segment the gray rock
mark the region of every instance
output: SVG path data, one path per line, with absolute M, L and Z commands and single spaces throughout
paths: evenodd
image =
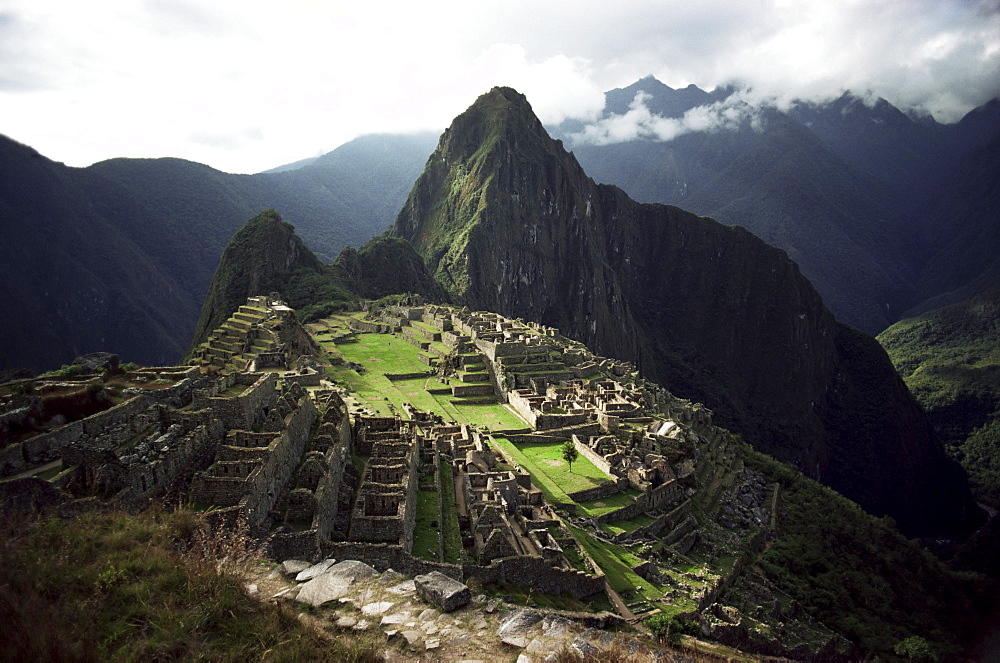
M 567 634 L 573 623 L 564 618 L 550 615 L 545 618 L 542 624 L 543 633 L 546 637 L 553 638 L 562 638 Z
M 404 612 L 383 616 L 379 624 L 383 626 L 390 625 L 397 625 L 405 623 L 410 617 L 410 613 Z
M 583 658 L 594 658 L 598 655 L 600 651 L 597 647 L 586 640 L 578 637 L 571 645 L 569 648 Z
M 406 594 L 415 592 L 416 590 L 415 584 L 413 580 L 407 580 L 392 586 L 387 591 L 397 594 Z
M 374 602 L 362 606 L 361 611 L 363 614 L 371 616 L 374 615 L 381 615 L 383 614 L 393 607 L 394 603 L 390 602 Z
M 414 630 L 406 630 L 401 632 L 402 636 L 406 639 L 407 643 L 410 647 L 417 647 L 421 642 L 424 634 L 420 631 Z
M 385 571 L 381 576 L 378 581 L 380 585 L 389 585 L 397 583 L 405 577 L 400 573 L 390 568 Z
M 377 571 L 372 567 L 360 561 L 348 560 L 344 560 L 329 567 L 325 574 L 341 578 L 348 579 L 351 584 L 360 580 L 368 578 L 377 575 Z
M 308 562 L 300 560 L 287 560 L 281 563 L 281 570 L 286 576 L 293 577 L 306 570 L 312 565 Z
M 507 637 L 523 635 L 529 629 L 542 620 L 542 615 L 533 610 L 522 608 L 518 608 L 504 618 L 498 630 L 497 634 L 502 640 Z
M 296 574 L 295 579 L 298 582 L 305 582 L 314 578 L 328 570 L 336 561 L 332 559 L 328 559 L 307 567 Z
M 333 576 L 324 573 L 303 584 L 296 598 L 297 601 L 318 607 L 326 603 L 343 597 L 348 591 L 352 583 L 348 578 Z
M 445 612 L 449 612 L 470 603 L 471 597 L 471 591 L 467 586 L 437 571 L 428 574 L 418 575 L 414 579 L 417 592 L 422 599 Z

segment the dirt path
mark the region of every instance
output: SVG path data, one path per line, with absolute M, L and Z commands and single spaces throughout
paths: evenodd
M 605 581 L 605 590 L 621 616 L 631 623 L 637 622 L 637 617 L 627 606 L 615 590 Z

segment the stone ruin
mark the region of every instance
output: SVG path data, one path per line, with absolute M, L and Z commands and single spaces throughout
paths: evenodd
M 440 572 L 452 578 L 516 584 L 582 598 L 605 591 L 604 577 L 571 535 L 566 524 L 588 529 L 595 539 L 642 547 L 654 541 L 664 547 L 633 570 L 658 584 L 668 581 L 662 556 L 685 555 L 698 545 L 713 547 L 729 534 L 708 528 L 694 514 L 718 513 L 727 527 L 759 532 L 757 544 L 764 540 L 777 496 L 745 470 L 733 436 L 711 424 L 711 412 L 640 379 L 631 364 L 596 356 L 561 337 L 557 330 L 486 313 L 429 305 L 389 307 L 350 324 L 391 330 L 417 347 L 429 371 L 454 398 L 505 402 L 531 425 L 529 429 L 503 432 L 511 439 L 567 440 L 608 478 L 599 486 L 570 495 L 571 504 L 547 504 L 531 477 L 505 456 L 489 433 L 405 406 L 405 416 L 380 417 L 353 410 L 341 391 L 322 381 L 304 346 L 293 349 L 280 338 L 294 338 L 295 314 L 271 297 L 251 298 L 198 352 L 198 366 L 136 370 L 126 401 L 103 411 L 0 448 L 0 509 L 68 513 L 88 508 L 143 509 L 155 501 L 192 504 L 220 527 L 246 523 L 275 559 L 356 558 L 382 570 L 391 567 L 412 575 Z M 464 557 L 458 564 L 445 563 L 443 539 L 430 554 L 413 552 L 418 495 L 423 490 L 436 490 L 439 504 L 453 493 Z M 8 397 L 0 416 L 0 431 L 11 431 L 37 414 L 38 402 L 29 396 Z M 607 498 L 628 491 L 636 497 L 625 506 L 593 519 L 576 516 L 574 503 Z M 719 601 L 740 571 L 738 563 L 727 577 L 708 578 L 693 600 L 701 610 Z M 603 525 L 642 515 L 649 523 L 614 536 Z M 640 601 L 629 605 L 637 613 L 652 608 Z

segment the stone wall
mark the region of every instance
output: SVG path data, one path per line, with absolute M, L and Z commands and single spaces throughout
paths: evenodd
M 116 436 L 107 439 L 112 446 L 124 441 L 137 431 L 140 424 L 145 425 L 146 421 L 138 416 L 150 406 L 147 399 L 142 396 L 136 396 L 118 405 L 80 420 L 73 422 L 53 431 L 34 436 L 20 443 L 6 447 L 0 454 L 0 476 L 8 476 L 31 466 L 56 460 L 60 457 L 62 449 L 72 443 L 101 436 L 105 437 L 111 428 L 120 426 L 121 430 Z
M 223 432 L 217 421 L 214 426 L 199 426 L 179 438 L 176 444 L 168 453 L 149 463 L 129 465 L 128 486 L 112 499 L 112 503 L 128 509 L 143 508 L 153 498 L 167 491 L 173 482 L 184 473 L 210 460 L 215 454 Z
M 463 565 L 463 575 L 466 580 L 475 577 L 485 584 L 496 583 L 509 583 L 532 588 L 542 592 L 569 595 L 579 599 L 589 597 L 604 591 L 606 578 L 602 575 L 592 575 L 574 570 L 555 568 L 539 557 L 516 556 L 493 560 L 489 565 L 484 567 L 468 564 Z
M 265 544 L 264 552 L 269 558 L 279 562 L 291 559 L 307 561 L 318 561 L 321 556 L 320 542 L 321 538 L 317 530 L 312 529 L 298 532 L 285 532 L 272 535 Z
M 691 503 L 690 500 L 686 500 L 669 512 L 656 517 L 653 522 L 647 525 L 639 527 L 631 532 L 626 532 L 619 534 L 614 537 L 614 542 L 623 542 L 640 539 L 650 536 L 657 537 L 665 530 L 671 530 L 676 527 L 681 520 L 688 515 Z
M 285 430 L 273 436 L 262 459 L 245 463 L 218 460 L 209 472 L 198 475 L 192 483 L 190 494 L 193 501 L 199 504 L 225 506 L 238 505 L 241 513 L 251 528 L 261 526 L 302 458 L 317 412 L 312 400 L 308 395 L 302 395 L 297 402 L 297 407 L 283 419 Z M 262 439 L 258 433 L 238 432 L 231 436 L 231 440 L 251 444 Z M 232 474 L 226 477 L 223 472 L 231 468 Z
M 610 479 L 615 480 L 616 478 L 612 471 L 611 464 L 601 455 L 591 448 L 576 435 L 572 435 L 574 446 L 579 453 L 590 461 L 602 472 Z
M 635 503 L 597 517 L 595 520 L 600 523 L 604 523 L 622 519 L 628 519 L 645 512 L 661 510 L 675 503 L 684 496 L 680 483 L 675 480 L 671 480 L 653 489 L 646 490 L 637 498 Z
M 281 380 L 288 384 L 297 384 L 302 387 L 313 386 L 320 386 L 323 375 L 311 367 L 299 372 L 290 372 L 281 374 Z
M 347 325 L 354 331 L 365 333 L 372 333 L 387 334 L 394 333 L 398 328 L 392 325 L 384 323 L 379 323 L 362 320 L 350 316 L 347 320 Z
M 391 568 L 410 577 L 437 571 L 457 580 L 463 580 L 463 570 L 461 566 L 425 560 L 413 556 L 401 546 L 383 543 L 343 542 L 323 541 L 321 545 L 321 558 L 334 558 L 340 560 L 348 559 L 362 561 L 381 571 Z M 318 557 L 307 561 L 318 561 Z
M 583 490 L 567 494 L 568 497 L 577 502 L 587 502 L 605 498 L 619 493 L 629 486 L 628 479 L 617 479 L 593 488 Z
M 234 382 L 228 386 L 246 384 L 252 381 L 248 388 L 241 394 L 232 398 L 208 397 L 196 394 L 194 400 L 194 406 L 199 409 L 207 407 L 211 408 L 227 429 L 240 429 L 249 430 L 263 417 L 265 412 L 274 406 L 278 397 L 276 390 L 277 375 L 273 373 L 236 373 L 230 379 Z
M 283 487 L 287 484 L 304 453 L 311 428 L 317 417 L 317 412 L 312 400 L 307 394 L 299 399 L 297 410 L 285 417 L 286 430 L 272 442 L 267 459 L 255 474 L 250 477 L 250 490 L 241 504 L 250 526 L 254 527 L 262 523 L 276 502 Z

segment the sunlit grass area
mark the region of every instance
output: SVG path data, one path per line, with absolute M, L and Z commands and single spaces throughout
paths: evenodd
M 391 334 L 358 334 L 355 342 L 336 344 L 323 342 L 324 347 L 332 344 L 345 361 L 364 367 L 364 371 L 359 372 L 344 365 L 328 368 L 328 378 L 354 392 L 361 403 L 378 415 L 391 415 L 394 411 L 401 414 L 404 401 L 421 410 L 437 412 L 447 420 L 487 427 L 492 430 L 519 430 L 527 428 L 527 424 L 513 411 L 501 404 L 465 403 L 448 393 L 430 393 L 430 390 L 449 390 L 449 384 L 439 382 L 435 376 L 396 380 L 391 380 L 385 375 L 403 375 L 431 371 L 429 366 L 420 361 L 418 348 Z

